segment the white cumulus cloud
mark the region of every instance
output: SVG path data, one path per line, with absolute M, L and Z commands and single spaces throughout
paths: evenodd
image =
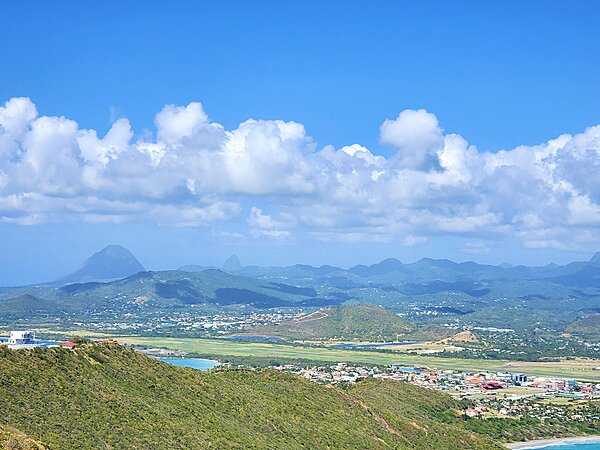
M 398 152 L 396 157 L 402 166 L 417 168 L 432 162 L 432 157 L 442 144 L 443 140 L 443 133 L 435 115 L 424 110 L 404 110 L 394 119 L 386 119 L 380 127 L 380 141 L 384 144 L 390 145 L 396 148 Z
M 380 141 L 396 150 L 389 159 L 356 142 L 337 148 L 328 144 L 320 147 L 299 122 L 249 119 L 230 130 L 210 119 L 199 101 L 182 106 L 166 105 L 155 117 L 156 132 L 137 136 L 126 118 L 117 119 L 103 136 L 94 129 L 82 129 L 73 118 L 39 115 L 36 106 L 28 98 L 12 98 L 0 107 L 0 221 L 22 225 L 67 220 L 124 222 L 147 221 L 170 226 L 202 226 L 217 222 L 229 222 L 246 228 L 246 235 L 286 240 L 301 233 L 320 240 L 383 242 L 394 240 L 402 245 L 418 245 L 436 236 L 457 235 L 472 238 L 472 242 L 516 236 L 528 247 L 587 248 L 600 242 L 600 126 L 591 127 L 576 135 L 562 135 L 534 146 L 522 146 L 493 153 L 481 151 L 458 134 L 445 134 L 436 116 L 424 110 L 404 110 L 394 119 L 385 119 L 380 128 Z

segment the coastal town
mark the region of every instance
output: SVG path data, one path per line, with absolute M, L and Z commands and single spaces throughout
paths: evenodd
M 469 372 L 454 370 L 436 370 L 423 367 L 413 367 L 395 364 L 384 367 L 376 366 L 355 366 L 344 363 L 306 368 L 294 365 L 286 365 L 272 366 L 272 369 L 294 373 L 312 381 L 325 384 L 348 383 L 354 383 L 370 377 L 402 381 L 428 388 L 445 391 L 453 395 L 463 398 L 488 393 L 505 393 L 505 397 L 509 398 L 534 397 L 546 398 L 554 396 L 573 399 L 585 399 L 600 398 L 600 384 L 579 382 L 574 379 L 569 379 L 554 377 L 529 376 L 523 373 L 497 372 Z
M 334 385 L 354 384 L 372 378 L 409 383 L 423 388 L 442 391 L 459 400 L 466 400 L 462 413 L 465 418 L 531 418 L 543 421 L 550 420 L 573 421 L 596 425 L 600 420 L 600 384 L 580 381 L 570 378 L 541 376 L 519 372 L 440 370 L 397 363 L 386 365 L 358 365 L 343 363 L 316 365 L 284 364 L 267 366 L 272 370 L 294 374 L 315 383 Z M 77 349 L 77 339 L 61 341 L 38 339 L 33 331 L 11 331 L 8 337 L 0 338 L 0 344 L 14 350 L 29 350 L 35 347 Z M 171 364 L 186 367 L 185 359 L 194 360 L 186 352 L 161 348 L 146 348 L 134 347 L 137 351 Z M 217 370 L 259 369 L 250 365 L 225 363 L 216 363 Z
M 313 382 L 324 384 L 334 384 L 355 383 L 370 378 L 387 379 L 410 383 L 424 388 L 443 391 L 460 400 L 470 400 L 463 413 L 467 417 L 491 418 L 496 417 L 521 417 L 536 418 L 541 420 L 560 419 L 594 423 L 600 422 L 600 410 L 597 405 L 600 400 L 600 384 L 581 382 L 571 379 L 552 377 L 533 376 L 522 373 L 498 372 L 470 372 L 454 370 L 435 370 L 423 367 L 412 367 L 399 364 L 393 364 L 385 367 L 373 366 L 358 366 L 340 363 L 313 367 L 302 367 L 294 365 L 281 365 L 271 367 L 276 370 L 294 373 Z

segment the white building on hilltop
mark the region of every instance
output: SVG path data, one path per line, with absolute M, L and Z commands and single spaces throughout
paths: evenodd
M 8 345 L 28 345 L 34 344 L 35 338 L 35 333 L 32 331 L 11 331 L 10 336 L 8 340 Z
M 32 331 L 11 331 L 8 340 L 2 342 L 7 345 L 9 349 L 25 349 L 32 348 L 40 346 L 40 342 L 35 339 L 35 333 Z
M 10 349 L 30 349 L 38 347 L 50 348 L 51 347 L 58 347 L 58 342 L 53 340 L 37 339 L 34 331 L 28 331 L 25 330 L 21 331 L 11 331 L 8 339 L 4 338 L 0 338 L 0 345 L 5 345 Z

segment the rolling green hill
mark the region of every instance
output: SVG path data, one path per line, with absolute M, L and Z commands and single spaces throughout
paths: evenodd
M 392 340 L 413 330 L 415 328 L 390 311 L 377 305 L 359 304 L 349 304 L 335 307 L 322 309 L 313 313 L 305 315 L 298 319 L 287 321 L 276 326 L 255 328 L 248 333 L 252 334 L 276 336 L 293 340 L 327 340 L 331 339 L 342 340 L 369 340 L 373 341 Z
M 42 299 L 29 294 L 22 294 L 16 296 L 0 300 L 0 311 L 4 319 L 18 319 L 24 317 L 31 317 L 39 314 L 42 315 L 52 313 L 56 308 L 56 303 L 51 300 Z
M 577 320 L 568 325 L 565 331 L 569 333 L 576 334 L 596 339 L 600 339 L 600 313 L 594 313 L 596 314 L 591 314 Z
M 0 442 L 20 440 L 31 448 L 41 444 L 54 449 L 106 448 L 125 449 L 283 448 L 290 449 L 310 448 L 347 449 L 385 448 L 406 449 L 492 449 L 501 447 L 482 435 L 467 431 L 455 412 L 460 406 L 447 395 L 398 382 L 370 380 L 345 389 L 318 385 L 295 376 L 271 371 L 222 370 L 205 373 L 173 367 L 113 344 L 81 344 L 73 351 L 64 349 L 0 350 Z

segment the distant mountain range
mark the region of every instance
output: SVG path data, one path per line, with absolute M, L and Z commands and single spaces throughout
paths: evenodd
M 444 314 L 454 311 L 475 322 L 504 326 L 518 319 L 525 320 L 524 315 L 515 313 L 520 308 L 535 308 L 546 323 L 566 321 L 565 311 L 569 311 L 571 321 L 584 316 L 589 308 L 597 307 L 600 297 L 600 253 L 589 260 L 560 266 L 555 264 L 540 267 L 487 265 L 470 262 L 457 263 L 449 260 L 425 258 L 413 263 L 404 263 L 396 259 L 388 259 L 372 265 L 358 265 L 348 269 L 332 266 L 297 265 L 281 267 L 243 266 L 237 257 L 231 256 L 220 269 L 197 266 L 186 266 L 170 271 L 146 271 L 132 253 L 120 246 L 109 246 L 89 258 L 78 271 L 54 283 L 14 288 L 0 288 L 0 316 L 12 320 L 64 313 L 103 314 L 107 311 L 138 314 L 142 311 L 205 305 L 211 308 L 223 308 L 239 305 L 258 309 L 287 307 L 318 308 L 336 306 L 347 302 L 376 304 L 390 308 L 411 304 L 411 309 Z
M 490 265 L 468 262 L 457 263 L 447 259 L 424 258 L 416 262 L 404 263 L 391 257 L 373 265 L 357 265 L 347 269 L 329 265 L 315 266 L 298 264 L 290 266 L 243 266 L 236 255 L 230 256 L 221 267 L 196 265 L 188 265 L 177 268 L 179 272 L 199 273 L 208 270 L 221 270 L 230 274 L 259 279 L 278 279 L 303 285 L 318 282 L 339 289 L 347 289 L 378 286 L 397 287 L 406 294 L 420 294 L 456 290 L 475 297 L 484 295 L 490 291 L 490 286 L 497 282 L 508 283 L 520 282 L 525 284 L 533 282 L 550 284 L 572 288 L 600 288 L 600 251 L 588 261 L 574 262 L 565 265 L 549 264 L 545 266 L 533 266 Z M 122 279 L 146 270 L 129 250 L 119 245 L 109 245 L 88 258 L 79 270 L 52 283 L 58 285 L 77 283 L 104 282 Z
M 205 270 L 212 269 L 221 269 L 226 272 L 233 273 L 239 272 L 242 268 L 239 258 L 235 255 L 231 255 L 224 263 L 221 267 L 214 266 L 192 265 L 187 265 L 179 267 L 177 270 L 187 272 L 201 272 Z
M 284 267 L 272 267 L 250 266 L 240 269 L 241 273 L 254 276 L 277 275 L 282 275 L 294 277 L 313 276 L 326 277 L 345 276 L 350 279 L 357 278 L 367 278 L 373 281 L 390 282 L 394 283 L 403 282 L 425 282 L 436 281 L 453 282 L 457 281 L 508 280 L 520 279 L 524 280 L 541 279 L 553 279 L 560 284 L 570 284 L 569 280 L 560 278 L 568 276 L 587 279 L 590 274 L 596 275 L 596 271 L 600 271 L 600 252 L 588 261 L 571 263 L 563 266 L 552 264 L 537 267 L 525 266 L 511 266 L 504 264 L 498 266 L 481 264 L 473 262 L 458 263 L 445 259 L 424 258 L 414 263 L 405 263 L 393 258 L 387 259 L 372 265 L 357 265 L 347 269 L 331 266 L 320 266 L 296 265 Z M 600 286 L 594 279 L 593 285 Z

